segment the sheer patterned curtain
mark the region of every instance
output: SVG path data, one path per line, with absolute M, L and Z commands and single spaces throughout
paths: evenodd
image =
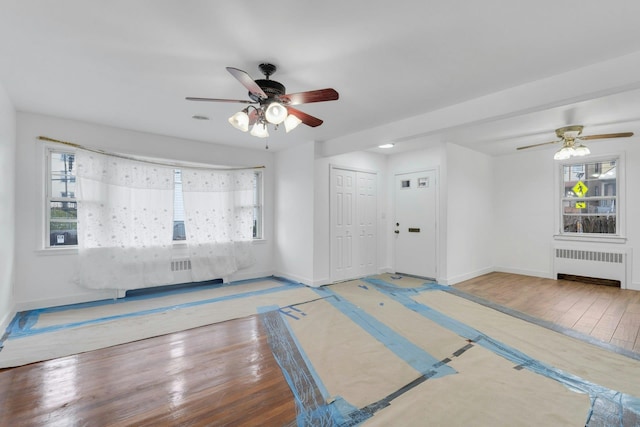
M 192 267 L 192 277 L 195 282 L 215 278 L 223 278 L 240 269 L 250 266 L 254 261 L 252 249 L 253 231 L 253 200 L 255 180 L 254 173 L 250 170 L 223 171 L 182 168 L 182 183 L 185 219 L 186 240 Z
M 78 230 L 79 272 L 78 279 L 81 286 L 98 289 L 130 289 L 169 284 L 172 279 L 171 264 L 173 229 L 173 168 L 79 150 L 76 156 L 77 169 Z

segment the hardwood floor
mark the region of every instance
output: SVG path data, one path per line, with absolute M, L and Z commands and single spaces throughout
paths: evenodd
M 296 410 L 293 395 L 270 349 L 262 324 L 257 316 L 244 318 L 58 359 L 0 371 L 0 426 L 7 426 L 237 426 L 282 426 L 295 424 Z
M 271 351 L 263 325 L 257 315 L 131 343 L 11 369 L 0 370 L 0 426 L 6 426 L 234 426 L 278 426 L 295 425 L 297 416 L 294 397 Z M 455 288 L 522 312 L 592 336 L 600 340 L 640 353 L 640 292 L 602 286 L 500 273 L 492 273 L 456 285 Z
M 599 340 L 640 354 L 640 292 L 607 286 L 583 283 L 565 280 L 556 280 L 494 272 L 457 284 L 455 288 L 499 304 L 576 331 L 589 335 Z

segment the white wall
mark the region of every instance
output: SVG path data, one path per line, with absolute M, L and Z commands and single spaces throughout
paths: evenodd
M 26 309 L 113 297 L 111 292 L 89 290 L 75 285 L 72 280 L 78 255 L 74 250 L 43 250 L 44 218 L 44 144 L 36 139 L 40 135 L 101 149 L 136 155 L 149 156 L 180 161 L 239 166 L 265 166 L 264 176 L 265 198 L 264 203 L 265 241 L 254 245 L 257 263 L 249 269 L 236 273 L 230 280 L 264 276 L 272 274 L 273 231 L 273 155 L 266 151 L 241 149 L 138 132 L 64 119 L 28 113 L 17 113 L 16 186 L 16 228 L 21 236 L 16 242 L 16 270 L 14 296 L 18 309 Z
M 0 331 L 4 330 L 14 313 L 14 302 L 13 289 L 15 277 L 15 251 L 14 246 L 16 233 L 15 210 L 16 136 L 16 112 L 2 84 L 0 84 L 0 236 L 3 236 L 0 240 Z
M 555 231 L 555 220 L 558 215 L 556 198 L 558 185 L 554 177 L 559 164 L 552 159 L 557 146 L 544 150 L 529 150 L 499 157 L 493 159 L 494 169 L 494 191 L 495 265 L 497 270 L 542 277 L 553 277 L 552 251 Z M 626 192 L 623 205 L 619 203 L 619 208 L 626 211 L 626 242 L 619 244 L 599 244 L 601 248 L 612 247 L 633 249 L 633 270 L 632 287 L 640 290 L 640 246 L 640 193 L 637 188 L 637 184 L 640 180 L 640 137 L 634 137 L 629 139 L 617 140 L 590 141 L 588 145 L 592 152 L 592 157 L 620 153 L 625 153 L 626 161 Z M 576 243 L 577 247 L 593 247 L 594 243 Z
M 313 225 L 315 216 L 314 203 L 314 177 L 313 173 L 314 149 L 314 142 L 301 142 L 293 147 L 276 153 L 275 180 L 276 195 L 275 200 L 275 231 L 276 235 L 275 258 L 276 274 L 311 286 L 314 282 L 313 269 Z
M 496 270 L 541 277 L 551 277 L 552 273 L 551 255 L 555 216 L 554 171 L 556 164 L 553 158 L 553 152 L 532 150 L 527 152 L 494 158 L 494 178 L 493 182 L 494 194 L 495 260 Z
M 377 237 L 377 266 L 379 271 L 389 271 L 391 264 L 387 253 L 388 233 L 390 221 L 387 200 L 387 176 L 386 172 L 387 160 L 385 155 L 363 151 L 328 157 L 320 157 L 315 160 L 315 194 L 316 216 L 314 227 L 314 272 L 315 286 L 331 283 L 330 238 L 331 233 L 330 224 L 330 166 L 338 166 L 358 171 L 373 172 L 377 174 L 377 216 L 378 220 Z
M 447 283 L 451 285 L 493 271 L 493 259 L 492 255 L 494 250 L 493 215 L 495 208 L 493 204 L 493 162 L 490 156 L 453 144 L 446 144 L 447 158 L 447 240 Z
M 387 206 L 389 225 L 386 235 L 392 236 L 394 213 L 394 178 L 395 174 L 408 173 L 429 170 L 436 170 L 438 174 L 437 179 L 438 200 L 437 223 L 439 232 L 437 238 L 437 282 L 444 284 L 448 283 L 446 255 L 447 251 L 447 226 L 448 222 L 447 211 L 447 194 L 448 190 L 447 177 L 447 157 L 446 146 L 441 143 L 429 143 L 427 148 L 393 155 L 389 156 L 387 171 Z M 387 257 L 392 265 L 394 248 L 392 244 L 387 245 Z M 391 241 L 390 237 L 386 240 Z

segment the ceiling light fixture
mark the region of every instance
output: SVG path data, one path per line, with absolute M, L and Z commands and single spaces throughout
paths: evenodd
M 250 134 L 257 137 L 262 138 L 268 137 L 269 135 L 266 123 L 260 122 L 256 122 L 253 126 L 251 131 Z
M 566 160 L 572 157 L 582 157 L 591 154 L 591 150 L 580 142 L 576 144 L 576 140 L 582 131 L 581 125 L 579 128 L 568 130 L 561 134 L 563 135 L 557 134 L 563 139 L 562 146 L 553 156 L 553 160 Z
M 379 145 L 378 148 L 387 149 L 394 147 L 395 144 L 391 143 L 387 143 L 385 144 Z
M 280 124 L 284 124 L 285 129 L 287 133 L 297 127 L 303 121 L 295 115 L 289 113 L 287 107 L 277 101 L 273 101 L 269 103 L 264 103 L 257 106 L 252 105 L 232 115 L 228 120 L 231 125 L 240 131 L 247 132 L 250 125 L 253 125 L 250 134 L 258 137 L 263 138 L 268 136 L 268 124 L 274 125 L 276 131 Z

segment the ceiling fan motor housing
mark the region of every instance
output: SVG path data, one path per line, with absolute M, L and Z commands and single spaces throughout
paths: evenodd
M 268 97 L 270 99 L 279 96 L 284 95 L 286 92 L 285 86 L 278 82 L 273 80 L 263 79 L 257 79 L 255 81 Z M 249 92 L 249 96 L 254 100 L 259 102 L 262 100 Z

